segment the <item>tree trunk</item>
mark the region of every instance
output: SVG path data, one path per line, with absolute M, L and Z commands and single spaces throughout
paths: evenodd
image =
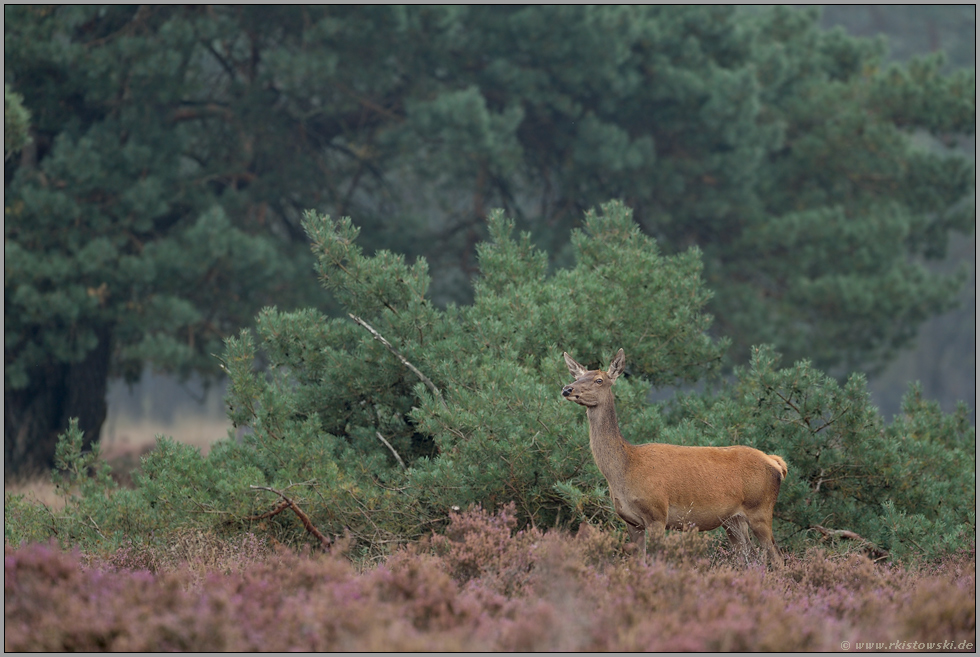
M 76 417 L 84 434 L 84 448 L 88 447 L 97 440 L 107 414 L 106 393 L 111 352 L 111 328 L 100 328 L 98 345 L 79 363 L 54 363 L 38 368 L 32 375 L 31 382 L 26 389 L 13 391 L 5 389 L 4 402 L 4 427 L 5 431 L 4 474 L 30 475 L 49 471 L 53 466 L 58 435 L 67 430 L 69 418 Z

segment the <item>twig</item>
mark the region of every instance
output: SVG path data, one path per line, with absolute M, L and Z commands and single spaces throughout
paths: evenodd
M 817 429 L 812 432 L 817 433 L 838 420 L 848 411 L 850 410 L 850 405 L 847 405 L 837 416 L 827 421 Z
M 98 534 L 103 540 L 107 540 L 95 520 L 89 514 L 88 518 L 94 528 Z
M 362 514 L 366 519 L 375 529 L 375 537 L 379 536 L 383 533 L 368 513 L 368 510 L 360 500 L 349 489 L 346 491 L 360 508 Z
M 391 452 L 403 469 L 406 469 L 406 465 L 393 447 L 380 433 L 376 431 L 376 435 Z
M 283 501 L 275 510 L 257 517 L 250 517 L 246 519 L 259 519 L 276 515 L 287 508 L 291 508 L 298 517 L 306 530 L 317 538 L 325 549 L 329 548 L 332 541 L 318 530 L 313 524 L 308 517 L 298 506 L 294 501 L 284 495 L 281 491 L 269 487 L 250 485 L 251 489 L 267 490 L 280 496 Z
M 374 338 L 380 342 L 421 380 L 441 403 L 443 407 L 448 409 L 448 406 L 443 398 L 439 389 L 430 379 L 411 363 L 400 353 L 377 331 L 365 321 L 352 313 L 348 313 L 352 320 L 370 332 Z
M 810 428 L 809 418 L 804 417 L 802 412 L 791 400 L 791 398 L 784 397 L 776 388 L 771 388 L 774 393 L 786 404 L 792 408 L 803 420 L 806 424 L 807 428 Z

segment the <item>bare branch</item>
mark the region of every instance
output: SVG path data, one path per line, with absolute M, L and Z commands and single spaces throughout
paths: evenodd
M 275 516 L 291 506 L 288 500 L 280 503 L 277 507 L 270 511 L 256 516 L 246 516 L 243 520 L 251 521 L 255 521 L 264 519 Z
M 380 433 L 376 431 L 376 435 L 382 442 L 391 452 L 403 469 L 406 469 L 406 465 L 393 447 Z
M 813 433 L 817 433 L 834 423 L 850 410 L 850 405 L 847 405 L 838 415 L 828 420 L 822 425 L 820 427 L 813 431 Z
M 855 532 L 848 530 L 843 530 L 829 529 L 817 524 L 814 524 L 810 527 L 819 533 L 826 539 L 834 537 L 845 540 L 853 540 L 862 546 L 876 561 L 887 557 L 888 553 L 871 542 Z
M 298 517 L 306 530 L 317 538 L 325 549 L 329 548 L 332 541 L 318 530 L 313 524 L 305 513 L 299 508 L 297 504 L 280 491 L 269 487 L 251 485 L 249 488 L 259 490 L 266 490 L 274 493 L 281 497 L 283 501 L 277 508 L 270 512 L 257 517 L 250 517 L 246 519 L 258 519 L 275 515 L 287 508 L 291 508 Z
M 803 420 L 809 429 L 810 424 L 808 418 L 806 418 L 801 410 L 791 400 L 780 393 L 778 389 L 772 388 L 772 391 L 787 405 L 793 409 Z
M 424 374 L 403 356 L 377 331 L 365 321 L 352 313 L 348 313 L 353 321 L 370 332 L 374 338 L 380 342 L 421 380 L 441 403 L 443 407 L 448 409 L 448 406 L 442 396 L 440 391 L 434 383 Z
M 100 537 L 104 540 L 107 540 L 105 536 L 102 532 L 98 525 L 91 515 L 87 515 L 88 518 L 91 524 Z

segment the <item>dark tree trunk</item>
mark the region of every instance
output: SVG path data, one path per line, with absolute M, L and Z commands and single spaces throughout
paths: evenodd
M 111 352 L 111 330 L 107 327 L 99 331 L 99 344 L 82 362 L 73 364 L 60 363 L 47 365 L 31 373 L 31 382 L 26 389 L 15 391 L 4 390 L 4 427 L 5 431 L 4 474 L 34 474 L 48 471 L 54 467 L 55 448 L 58 435 L 67 430 L 69 418 L 76 417 L 84 434 L 84 447 L 88 447 L 97 440 L 107 413 L 106 393 Z

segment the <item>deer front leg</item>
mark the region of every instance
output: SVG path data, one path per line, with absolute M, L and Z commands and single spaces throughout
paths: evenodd
M 645 527 L 641 520 L 633 517 L 626 512 L 618 497 L 613 496 L 612 499 L 615 510 L 617 514 L 626 524 L 631 543 L 635 546 L 637 555 L 642 558 L 646 553 L 646 536 Z
M 664 546 L 664 542 L 666 529 L 666 523 L 664 520 L 654 519 L 647 522 L 647 543 L 648 547 L 653 546 L 654 550 L 662 552 Z
M 626 523 L 631 542 L 635 545 L 637 554 L 641 555 L 645 555 L 646 551 L 645 530 L 642 526 L 635 525 L 624 519 Z

